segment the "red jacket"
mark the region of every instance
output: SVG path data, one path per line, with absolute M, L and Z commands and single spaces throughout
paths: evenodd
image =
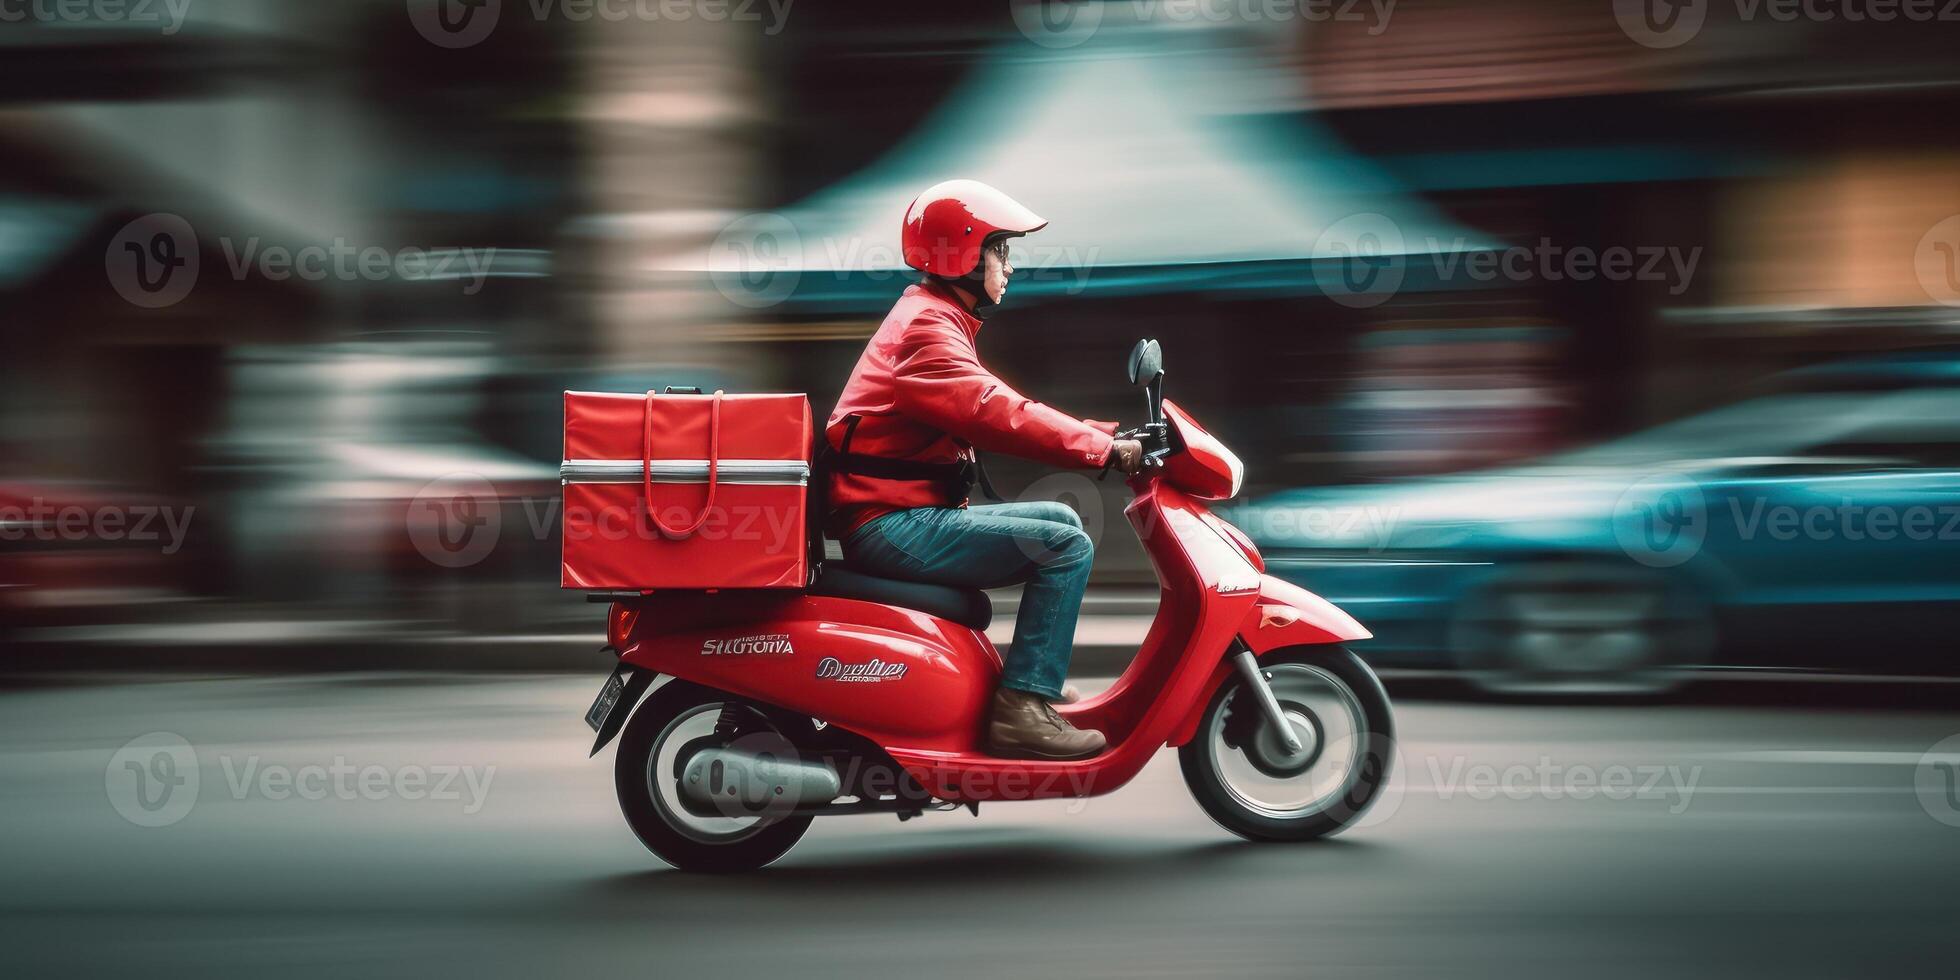
M 860 416 L 848 450 L 852 453 L 931 463 L 955 463 L 972 455 L 968 447 L 1019 456 L 1061 467 L 1102 467 L 1109 456 L 1115 424 L 1079 420 L 1019 394 L 981 365 L 974 340 L 982 322 L 967 312 L 943 284 L 932 283 L 909 286 L 868 343 L 826 424 L 830 447 L 841 450 L 849 416 Z M 874 518 L 896 510 L 927 506 L 965 506 L 966 498 L 948 499 L 948 491 L 930 482 L 886 479 L 859 474 L 832 472 L 830 484 L 830 529 L 841 538 Z

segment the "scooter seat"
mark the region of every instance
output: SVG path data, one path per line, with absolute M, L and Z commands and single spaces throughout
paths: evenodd
M 978 630 L 984 630 L 991 623 L 992 609 L 990 600 L 984 591 L 877 577 L 831 562 L 824 562 L 815 581 L 807 591 L 813 595 L 869 601 L 920 611 Z

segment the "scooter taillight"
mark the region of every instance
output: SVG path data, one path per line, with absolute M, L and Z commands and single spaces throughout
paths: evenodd
M 616 650 L 621 651 L 625 649 L 628 637 L 636 623 L 640 612 L 637 608 L 623 603 L 614 602 L 609 608 L 607 624 L 607 643 Z

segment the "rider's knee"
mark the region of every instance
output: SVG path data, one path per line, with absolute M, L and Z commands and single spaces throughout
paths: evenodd
M 1074 509 L 1060 501 L 1042 501 L 1038 515 L 1040 519 L 1065 524 L 1077 530 L 1081 530 L 1083 526 L 1081 519 Z
M 1093 559 L 1094 545 L 1088 534 L 1078 526 L 1072 526 L 1051 536 L 1050 546 L 1059 563 L 1066 563 Z

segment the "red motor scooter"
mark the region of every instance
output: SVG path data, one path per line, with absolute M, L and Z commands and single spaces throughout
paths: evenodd
M 1065 761 L 1005 759 L 985 753 L 981 736 L 1002 660 L 984 633 L 991 611 L 985 592 L 874 578 L 828 563 L 806 591 L 740 590 L 609 594 L 608 638 L 621 660 L 586 717 L 598 734 L 594 754 L 624 728 L 614 768 L 618 798 L 632 830 L 658 856 L 683 869 L 724 871 L 760 868 L 785 853 L 819 816 L 879 812 L 912 815 L 993 801 L 1095 796 L 1121 788 L 1164 746 L 1178 747 L 1185 781 L 1204 810 L 1222 826 L 1251 840 L 1299 841 L 1334 833 L 1360 817 L 1389 776 L 1393 725 L 1389 701 L 1373 671 L 1340 644 L 1372 635 L 1349 615 L 1312 593 L 1263 574 L 1263 561 L 1246 535 L 1210 513 L 1204 502 L 1234 497 L 1243 478 L 1240 460 L 1162 393 L 1162 356 L 1156 341 L 1142 341 L 1130 355 L 1130 381 L 1146 389 L 1151 421 L 1128 434 L 1146 443 L 1146 468 L 1128 482 L 1136 497 L 1125 510 L 1161 579 L 1160 607 L 1135 659 L 1107 692 L 1057 709 L 1077 726 L 1105 732 L 1109 748 L 1093 758 Z

